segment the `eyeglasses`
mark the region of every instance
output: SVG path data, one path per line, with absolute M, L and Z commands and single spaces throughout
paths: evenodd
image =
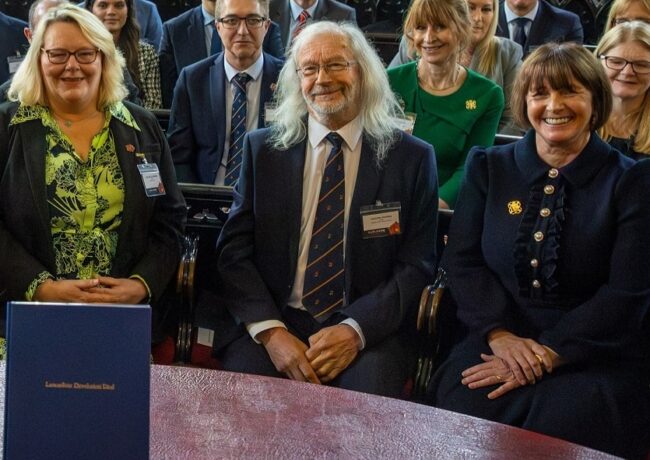
M 343 61 L 341 62 L 337 61 L 322 65 L 307 65 L 303 67 L 296 70 L 303 78 L 312 78 L 316 77 L 319 73 L 321 69 L 325 71 L 328 75 L 340 73 L 347 70 L 350 66 L 356 64 L 356 62 L 352 61 L 347 62 Z
M 622 17 L 620 18 L 615 18 L 613 22 L 614 22 L 614 25 L 618 25 L 629 22 L 636 21 L 642 22 L 646 24 L 650 24 L 650 18 L 628 18 Z
M 46 54 L 50 63 L 55 64 L 63 64 L 67 63 L 71 55 L 74 55 L 77 62 L 81 64 L 91 64 L 95 61 L 100 50 L 98 49 L 80 49 L 73 52 L 63 49 L 52 49 L 48 50 L 41 48 Z
M 219 19 L 216 21 L 219 22 L 226 28 L 229 29 L 235 29 L 239 28 L 241 21 L 245 21 L 247 28 L 252 29 L 256 29 L 261 27 L 268 18 L 256 15 L 251 15 L 244 17 L 239 17 L 234 15 L 230 15 Z
M 619 57 L 601 55 L 600 59 L 605 61 L 605 66 L 613 70 L 623 70 L 628 64 L 631 65 L 633 71 L 637 74 L 646 74 L 650 73 L 650 61 L 629 61 Z

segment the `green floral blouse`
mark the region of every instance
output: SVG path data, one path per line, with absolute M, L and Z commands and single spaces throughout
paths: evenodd
M 122 220 L 125 186 L 115 147 L 114 140 L 109 128 L 111 117 L 115 117 L 133 129 L 140 130 L 128 109 L 121 102 L 106 109 L 104 125 L 98 134 L 93 137 L 87 161 L 81 160 L 68 137 L 61 131 L 48 108 L 40 106 L 20 106 L 10 124 L 18 124 L 39 118 L 46 129 L 45 176 L 51 231 L 56 263 L 56 273 L 43 272 L 28 286 L 25 299 L 31 300 L 37 287 L 48 278 L 61 279 L 89 279 L 99 275 L 109 275 L 118 242 L 118 229 Z

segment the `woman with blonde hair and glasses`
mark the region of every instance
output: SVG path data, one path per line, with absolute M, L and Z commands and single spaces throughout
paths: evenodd
M 153 304 L 153 325 L 166 316 L 158 308 L 160 298 L 177 266 L 180 242 L 186 210 L 176 182 L 169 147 L 154 115 L 141 107 L 122 101 L 127 93 L 123 83 L 124 59 L 116 49 L 111 35 L 93 14 L 70 3 L 49 10 L 41 20 L 25 58 L 16 72 L 8 93 L 11 102 L 0 105 L 0 261 L 0 286 L 6 289 L 7 300 L 96 303 Z
M 607 32 L 616 25 L 632 21 L 641 21 L 650 24 L 650 0 L 614 0 L 611 4 L 604 32 Z
M 463 173 L 465 161 L 469 149 L 476 145 L 488 146 L 493 144 L 494 139 L 504 106 L 503 90 L 495 83 L 461 64 L 461 57 L 471 43 L 470 19 L 466 0 L 414 0 L 405 19 L 404 30 L 409 46 L 419 56 L 418 60 L 388 70 L 388 77 L 392 88 L 403 102 L 405 112 L 414 112 L 416 116 L 413 134 L 434 146 L 438 166 L 440 207 L 453 209 Z
M 639 21 L 633 21 L 620 24 L 608 31 L 600 41 L 595 52 L 603 65 L 612 87 L 613 107 L 611 115 L 599 132 L 603 139 L 628 156 L 635 159 L 650 158 L 650 25 Z

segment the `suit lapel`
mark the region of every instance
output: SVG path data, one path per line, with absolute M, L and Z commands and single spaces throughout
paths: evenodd
M 329 9 L 328 7 L 327 0 L 320 0 L 317 5 L 313 15 L 312 20 L 316 21 L 319 20 L 326 20 Z
M 205 35 L 202 8 L 200 4 L 194 11 L 190 18 L 190 22 L 187 33 L 188 37 L 187 43 L 189 46 L 183 48 L 188 51 L 190 55 L 186 61 L 189 63 L 193 63 L 206 58 L 207 54 Z
M 306 144 L 306 139 L 301 142 L 291 147 L 285 152 L 279 152 L 283 157 L 287 158 L 287 164 L 282 168 L 277 169 L 284 178 L 278 182 L 284 185 L 285 190 L 282 195 L 288 200 L 287 206 L 284 206 L 286 214 L 286 222 L 290 223 L 289 236 L 289 265 L 290 269 L 288 285 L 292 285 L 295 277 L 298 256 L 302 215 L 303 177 L 304 172 Z
M 224 55 L 221 53 L 216 56 L 214 63 L 210 68 L 209 75 L 209 97 L 212 110 L 205 116 L 211 118 L 213 122 L 205 124 L 211 128 L 216 127 L 216 137 L 218 141 L 217 152 L 217 160 L 213 163 L 215 166 L 215 172 L 211 180 L 213 183 L 216 176 L 216 172 L 223 156 L 224 151 L 225 127 L 226 114 L 225 93 L 226 76 L 224 66 Z
M 272 19 L 280 26 L 283 44 L 288 48 L 289 37 L 289 33 L 291 25 L 292 16 L 291 15 L 291 10 L 289 2 L 291 0 L 284 0 L 276 3 L 275 7 L 273 11 L 273 15 Z
M 24 143 L 25 164 L 29 183 L 29 187 L 32 191 L 34 206 L 39 217 L 39 221 L 43 226 L 39 231 L 46 236 L 45 243 L 40 247 L 46 252 L 48 269 L 55 273 L 56 269 L 50 225 L 50 216 L 48 207 L 46 186 L 45 183 L 45 155 L 47 150 L 45 128 L 39 120 L 19 125 L 18 128 L 22 130 L 23 134 L 27 134 L 34 142 Z
M 272 86 L 275 82 L 275 77 L 274 66 L 271 62 L 271 60 L 268 55 L 264 55 L 264 60 L 261 86 L 261 90 L 258 113 L 258 129 L 264 127 L 264 117 L 265 113 L 264 106 L 265 102 L 271 101 L 273 97 L 273 93 Z
M 115 148 L 119 163 L 124 179 L 124 195 L 123 216 L 118 232 L 118 245 L 116 251 L 115 258 L 116 264 L 114 264 L 113 271 L 118 267 L 120 260 L 124 259 L 123 255 L 124 247 L 128 248 L 129 235 L 132 230 L 135 215 L 134 210 L 143 210 L 146 204 L 143 186 L 140 175 L 137 168 L 137 163 L 135 153 L 143 152 L 142 147 L 139 143 L 136 130 L 126 126 L 120 121 L 113 117 L 110 123 L 110 129 L 114 138 Z M 133 146 L 135 150 L 132 152 L 127 151 L 127 145 Z
M 382 174 L 376 164 L 375 157 L 375 153 L 365 134 L 362 139 L 362 146 L 355 188 L 349 212 L 346 239 L 345 258 L 346 262 L 345 283 L 347 293 L 351 292 L 351 283 L 353 275 L 352 270 L 355 264 L 352 258 L 352 242 L 357 241 L 361 238 L 362 230 L 362 224 L 359 212 L 361 206 L 370 205 L 374 206 L 381 182 Z
M 540 20 L 546 13 L 546 6 L 543 1 L 540 1 L 537 13 L 526 38 L 526 41 L 524 49 L 524 55 L 527 55 L 529 53 L 531 44 L 544 42 L 544 33 L 548 31 L 543 31 L 543 25 L 545 21 Z

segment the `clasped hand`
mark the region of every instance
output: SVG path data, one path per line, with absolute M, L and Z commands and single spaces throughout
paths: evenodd
M 291 379 L 301 381 L 306 381 L 317 384 L 330 382 L 349 366 L 357 356 L 360 339 L 353 327 L 343 324 L 333 326 L 324 328 L 309 338 L 309 347 L 284 328 L 274 328 L 259 333 L 257 337 L 265 347 L 276 369 Z
M 473 389 L 494 385 L 499 385 L 496 389 L 488 394 L 488 398 L 494 399 L 518 387 L 534 383 L 542 378 L 545 372 L 551 373 L 554 367 L 560 364 L 560 358 L 554 351 L 532 339 L 522 338 L 504 330 L 495 330 L 489 334 L 488 343 L 493 353 L 492 355 L 481 354 L 481 358 L 484 362 L 466 369 L 463 373 L 461 383 Z
M 48 280 L 44 282 L 37 288 L 33 298 L 37 301 L 71 302 L 88 303 L 111 303 L 136 304 L 142 301 L 147 295 L 147 291 L 143 283 L 137 279 L 102 277 L 84 280 Z

